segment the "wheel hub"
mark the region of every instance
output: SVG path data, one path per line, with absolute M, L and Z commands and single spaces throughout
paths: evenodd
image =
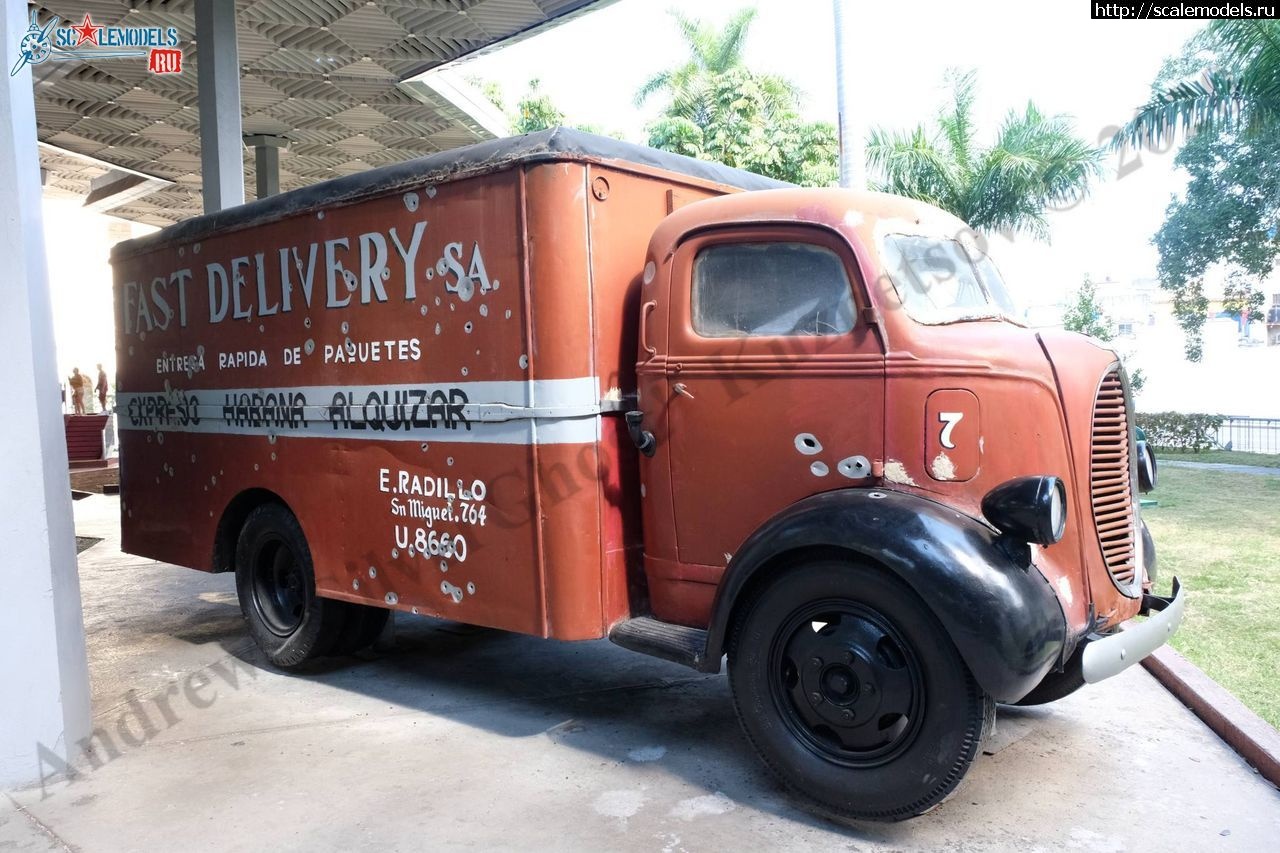
M 808 607 L 789 621 L 780 636 L 782 643 L 775 671 L 778 675 L 776 695 L 788 724 L 816 751 L 846 764 L 881 760 L 910 741 L 918 725 L 923 691 L 921 675 L 913 653 L 883 616 L 851 601 Z

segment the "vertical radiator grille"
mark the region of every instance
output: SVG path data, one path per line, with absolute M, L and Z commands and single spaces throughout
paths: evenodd
M 1096 529 L 1105 563 L 1114 581 L 1125 589 L 1132 584 L 1136 569 L 1135 524 L 1131 487 L 1130 434 L 1124 388 L 1117 370 L 1112 370 L 1103 378 L 1095 404 L 1092 428 L 1090 465 L 1091 499 Z

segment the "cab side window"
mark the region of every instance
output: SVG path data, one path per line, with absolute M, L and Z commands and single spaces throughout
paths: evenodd
M 702 337 L 819 336 L 846 334 L 854 327 L 854 307 L 850 283 L 840 256 L 827 248 L 800 242 L 762 242 L 713 245 L 700 250 L 693 264 L 692 313 L 694 331 Z

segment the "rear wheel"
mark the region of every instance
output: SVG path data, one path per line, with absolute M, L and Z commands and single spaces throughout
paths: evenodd
M 912 590 L 882 570 L 838 560 L 820 560 L 796 567 L 768 583 L 747 601 L 735 623 L 730 650 L 730 682 L 740 724 L 766 764 L 790 787 L 837 814 L 863 819 L 898 820 L 925 812 L 945 799 L 965 774 L 994 715 L 994 704 L 975 682 L 944 630 Z
M 377 639 L 387 624 L 391 611 L 378 607 L 348 603 L 343 635 L 338 639 L 332 651 L 333 655 L 350 655 L 365 649 Z
M 239 602 L 251 635 L 272 664 L 284 669 L 294 668 L 309 660 L 329 653 L 344 633 L 347 611 L 344 603 L 316 596 L 312 558 L 300 525 L 288 509 L 278 504 L 263 504 L 249 513 L 238 539 L 236 555 L 236 579 Z

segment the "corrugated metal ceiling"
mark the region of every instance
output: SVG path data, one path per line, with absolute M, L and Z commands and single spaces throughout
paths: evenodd
M 280 188 L 284 190 L 474 142 L 491 136 L 473 118 L 446 99 L 421 90 L 417 99 L 397 86 L 400 81 L 602 3 L 591 0 L 236 0 L 244 134 L 282 134 L 291 141 L 281 158 Z M 57 14 L 61 25 L 79 24 L 88 12 L 95 24 L 178 28 L 184 55 L 183 74 L 152 75 L 138 58 L 48 62 L 33 66 L 39 140 L 60 148 L 173 181 L 172 185 L 110 211 L 116 216 L 163 226 L 201 212 L 199 130 L 196 79 L 199 46 L 194 43 L 194 0 L 44 0 L 33 5 L 42 23 Z M 103 167 L 41 147 L 47 193 L 83 196 Z M 254 182 L 252 151 L 245 150 L 247 196 L 252 197 Z

